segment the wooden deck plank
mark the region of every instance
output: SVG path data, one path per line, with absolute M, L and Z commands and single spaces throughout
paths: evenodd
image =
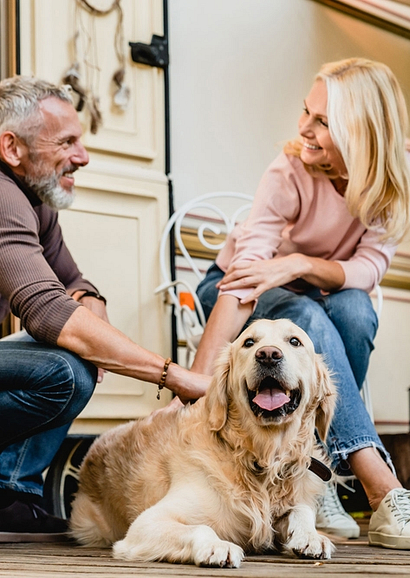
M 406 551 L 381 549 L 368 546 L 367 540 L 360 539 L 339 543 L 333 558 L 328 561 L 301 560 L 280 555 L 269 555 L 249 556 L 239 569 L 201 568 L 188 565 L 157 563 L 139 563 L 114 560 L 108 549 L 82 548 L 72 544 L 0 544 L 0 577 L 15 578 L 87 578 L 91 577 L 112 578 L 123 578 L 142 576 L 153 578 L 174 577 L 202 577 L 269 578 L 287 578 L 308 577 L 334 578 L 338 576 L 355 577 L 410 576 L 410 552 Z

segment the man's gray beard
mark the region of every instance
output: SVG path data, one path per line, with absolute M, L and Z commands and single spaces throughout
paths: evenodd
M 25 175 L 25 182 L 38 197 L 43 202 L 55 210 L 65 209 L 71 206 L 74 200 L 75 195 L 74 190 L 71 192 L 67 192 L 59 183 L 60 178 L 55 172 L 50 176 L 38 177 L 34 175 Z

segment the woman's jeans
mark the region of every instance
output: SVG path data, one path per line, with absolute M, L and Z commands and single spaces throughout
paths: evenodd
M 0 488 L 21 492 L 42 495 L 43 484 L 42 473 L 49 465 L 64 439 L 72 421 L 77 417 L 92 396 L 97 378 L 97 367 L 67 350 L 34 341 L 27 333 L 21 332 L 0 341 Z
M 296 294 L 287 289 L 280 287 L 265 292 L 259 299 L 256 308 L 246 325 L 257 319 L 269 319 L 288 318 L 302 328 L 311 338 L 316 352 L 322 355 L 335 380 L 338 391 L 338 399 L 335 413 L 328 435 L 327 444 L 333 467 L 341 474 L 350 475 L 346 459 L 350 453 L 366 447 L 376 447 L 392 469 L 394 468 L 363 403 L 360 392 L 368 367 L 370 354 L 374 347 L 373 342 L 378 326 L 377 317 L 368 294 L 361 290 L 355 289 L 344 290 L 324 296 L 315 288 L 308 294 Z M 207 319 L 218 297 L 218 289 L 214 286 L 225 275 L 216 265 L 211 265 L 205 278 L 198 286 L 197 293 Z

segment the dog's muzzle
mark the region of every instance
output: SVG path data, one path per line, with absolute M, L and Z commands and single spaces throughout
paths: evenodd
M 250 406 L 254 414 L 267 420 L 274 420 L 289 415 L 295 411 L 299 405 L 301 398 L 301 393 L 299 389 L 288 389 L 281 378 L 283 359 L 283 353 L 279 348 L 272 346 L 259 348 L 255 354 L 255 358 L 257 369 L 257 376 L 255 380 L 255 384 L 251 387 L 247 386 L 248 395 Z

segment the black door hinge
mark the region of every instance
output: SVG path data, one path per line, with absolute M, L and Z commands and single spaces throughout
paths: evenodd
M 169 64 L 168 41 L 164 36 L 153 35 L 150 45 L 138 42 L 137 43 L 129 42 L 131 49 L 131 57 L 134 62 L 160 68 L 166 68 Z

